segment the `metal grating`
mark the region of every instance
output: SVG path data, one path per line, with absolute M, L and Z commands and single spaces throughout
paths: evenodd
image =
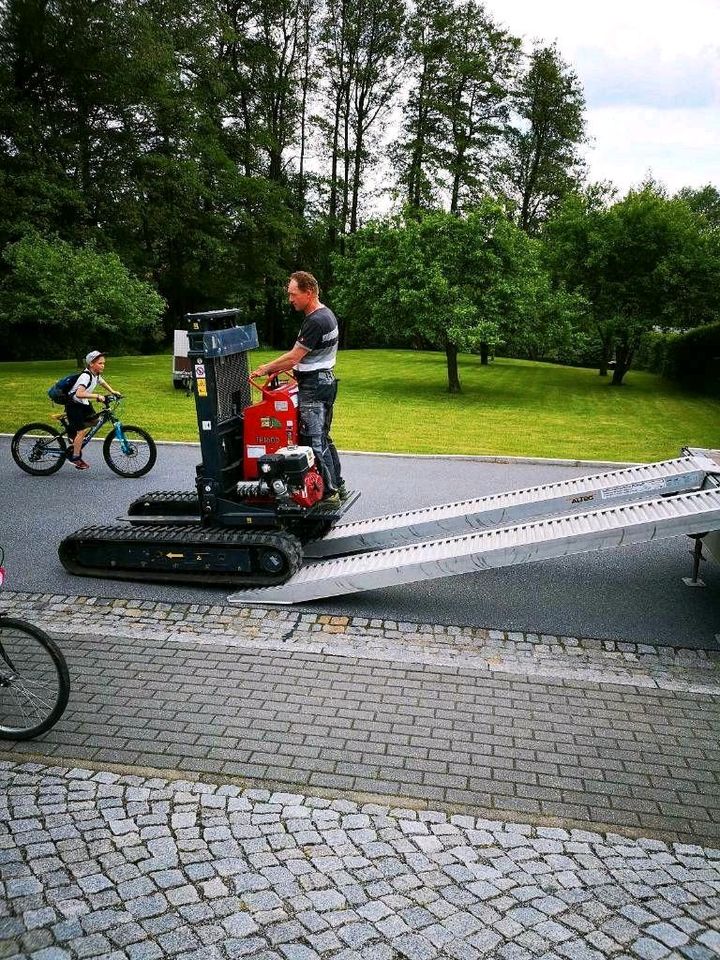
M 338 525 L 323 538 L 306 546 L 306 556 L 317 558 L 370 549 L 380 549 L 437 537 L 462 534 L 485 528 L 558 514 L 572 514 L 596 507 L 701 489 L 708 475 L 705 470 L 713 466 L 711 461 L 699 455 L 651 464 L 642 464 L 609 472 L 512 491 Z
M 304 567 L 285 583 L 279 586 L 240 591 L 227 598 L 232 604 L 269 603 L 290 604 L 506 566 L 549 559 L 685 534 L 692 535 L 720 529 L 720 490 L 713 488 L 687 494 L 618 506 L 576 515 L 558 517 L 449 538 L 323 561 Z
M 251 389 L 248 380 L 249 371 L 247 353 L 243 352 L 237 354 L 217 358 L 211 361 L 214 366 L 217 402 L 216 418 L 218 425 L 241 413 L 251 402 Z

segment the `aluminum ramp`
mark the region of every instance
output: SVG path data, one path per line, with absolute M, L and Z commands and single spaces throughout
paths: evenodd
M 720 473 L 720 465 L 708 456 L 706 451 L 696 450 L 691 455 L 533 487 L 337 525 L 322 539 L 305 545 L 305 557 L 315 559 L 386 548 L 444 537 L 467 534 L 483 529 L 608 506 L 651 498 L 695 491 L 702 488 L 708 473 Z
M 581 514 L 549 518 L 528 523 L 347 557 L 326 560 L 304 567 L 282 586 L 237 592 L 228 598 L 231 603 L 291 604 L 414 582 L 458 575 L 493 568 L 543 560 L 681 535 L 701 534 L 720 529 L 720 486 L 694 492 L 621 505 Z

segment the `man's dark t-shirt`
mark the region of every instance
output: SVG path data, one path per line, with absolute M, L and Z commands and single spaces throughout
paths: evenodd
M 295 367 L 298 372 L 303 373 L 319 370 L 331 370 L 335 365 L 338 346 L 338 326 L 336 317 L 330 309 L 324 306 L 320 307 L 305 317 L 303 324 L 297 338 L 297 343 L 309 351 Z

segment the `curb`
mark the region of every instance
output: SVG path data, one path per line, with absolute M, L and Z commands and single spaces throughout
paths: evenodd
M 593 467 L 616 469 L 640 465 L 639 462 L 532 457 L 503 455 L 437 454 L 403 453 L 382 452 L 378 451 L 338 450 L 343 457 L 352 456 L 381 457 L 404 459 L 434 459 L 483 462 L 502 464 L 533 464 L 546 466 Z M 200 447 L 200 442 L 194 441 L 155 440 L 157 446 L 177 446 Z M 12 438 L 14 434 L 0 433 L 0 438 Z M 102 438 L 92 438 L 97 442 L 102 442 Z

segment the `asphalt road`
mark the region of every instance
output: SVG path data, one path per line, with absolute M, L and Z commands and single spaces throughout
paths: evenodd
M 468 625 L 551 634 L 658 643 L 717 650 L 720 631 L 720 566 L 711 561 L 701 567 L 706 589 L 687 588 L 680 578 L 691 575 L 690 540 L 681 538 L 370 592 L 307 606 L 314 611 L 416 622 Z M 24 591 L 208 603 L 224 601 L 230 591 L 76 578 L 66 573 L 57 559 L 56 548 L 62 537 L 88 523 L 109 523 L 124 514 L 130 501 L 151 490 L 192 490 L 199 447 L 187 445 L 161 445 L 154 472 L 139 480 L 124 480 L 111 473 L 102 459 L 100 444 L 94 443 L 88 456 L 93 468 L 81 473 L 67 466 L 49 478 L 35 478 L 22 473 L 11 459 L 8 438 L 0 438 L 0 543 L 5 547 L 9 588 Z M 485 462 L 471 459 L 413 458 L 353 454 L 344 456 L 344 472 L 350 488 L 362 490 L 362 496 L 345 517 L 355 519 L 559 480 L 597 471 L 594 467 Z

